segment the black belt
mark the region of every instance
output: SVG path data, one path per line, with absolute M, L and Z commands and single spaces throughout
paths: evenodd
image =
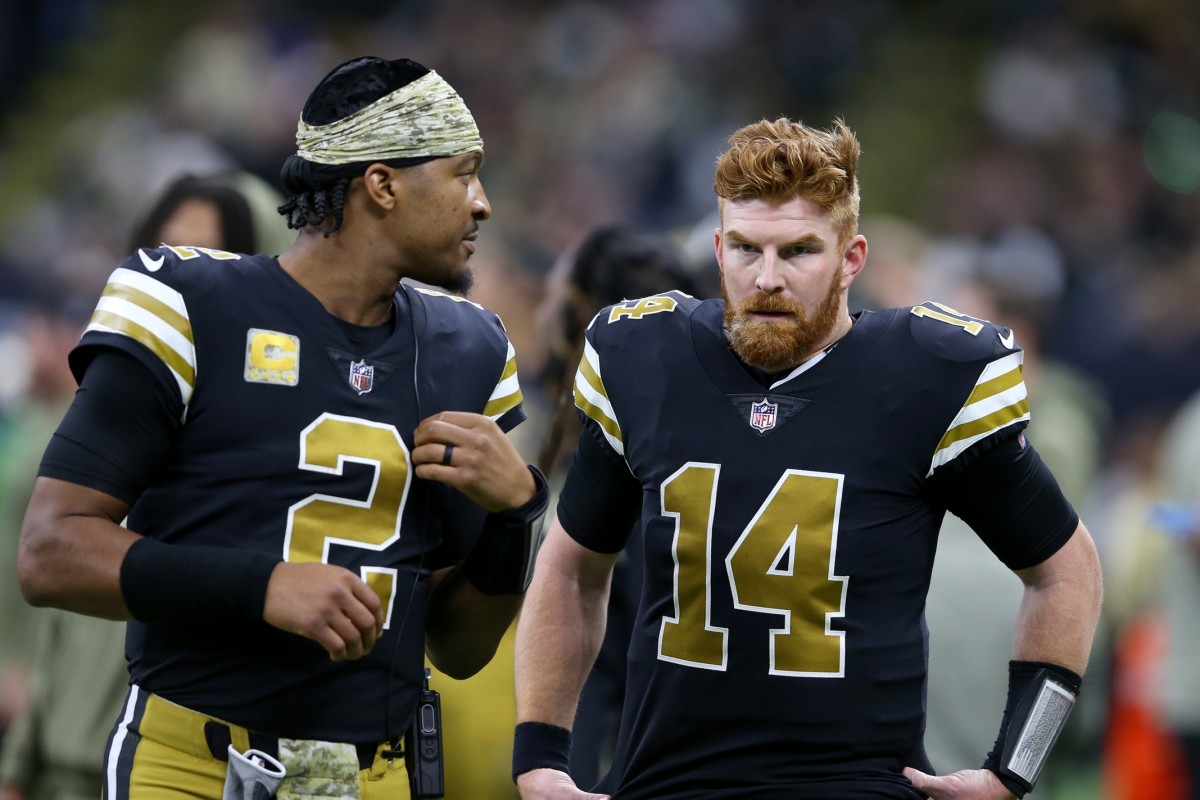
M 228 760 L 228 747 L 233 743 L 229 726 L 217 721 L 211 720 L 204 723 L 204 731 L 205 740 L 212 756 L 223 762 Z M 278 738 L 248 731 L 249 747 L 277 759 L 279 755 Z M 360 770 L 365 770 L 371 767 L 379 747 L 378 743 L 355 744 Z

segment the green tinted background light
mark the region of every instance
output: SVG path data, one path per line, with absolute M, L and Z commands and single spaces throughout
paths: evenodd
M 1144 154 L 1147 167 L 1152 176 L 1166 188 L 1179 193 L 1188 194 L 1200 188 L 1200 122 L 1188 116 L 1173 112 L 1161 112 L 1151 123 L 1146 132 L 1144 144 Z

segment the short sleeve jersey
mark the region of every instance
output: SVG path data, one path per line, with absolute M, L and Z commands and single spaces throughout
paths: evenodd
M 128 624 L 127 649 L 133 682 L 172 701 L 269 735 L 371 743 L 403 731 L 423 676 L 424 592 L 421 575 L 464 556 L 481 528 L 485 512 L 453 489 L 414 478 L 411 454 L 417 422 L 444 409 L 485 413 L 507 431 L 524 419 L 514 353 L 498 317 L 474 303 L 435 291 L 400 284 L 395 295 L 395 326 L 385 342 L 364 353 L 320 303 L 270 258 L 179 246 L 139 251 L 113 272 L 71 363 L 79 377 L 99 348 L 116 348 L 134 356 L 182 400 L 182 422 L 165 465 L 130 509 L 128 528 L 159 541 L 262 551 L 292 562 L 322 562 L 344 566 L 362 577 L 384 602 L 386 630 L 369 655 L 356 661 L 333 662 L 318 644 L 257 621 Z
M 723 334 L 723 302 L 669 293 L 610 306 L 590 323 L 574 395 L 587 427 L 612 449 L 611 469 L 627 469 L 642 487 L 639 534 L 645 549 L 644 587 L 629 654 L 627 697 L 612 771 L 600 788 L 627 800 L 686 797 L 917 798 L 900 771 L 922 743 L 927 646 L 923 610 L 943 511 L 932 483 L 979 443 L 1018 435 L 1029 420 L 1020 351 L 1010 331 L 937 304 L 861 313 L 844 339 L 765 388 L 732 353 Z M 629 531 L 614 529 L 598 535 L 572 532 L 571 507 L 559 507 L 562 524 L 585 546 L 604 553 L 620 550 Z M 1037 550 L 1038 542 L 1012 541 L 1005 548 L 1014 562 Z

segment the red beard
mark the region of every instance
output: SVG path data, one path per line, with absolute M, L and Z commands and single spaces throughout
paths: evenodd
M 722 290 L 726 305 L 724 319 L 731 347 L 738 356 L 748 364 L 769 373 L 783 372 L 799 365 L 814 353 L 834 328 L 840 312 L 840 303 L 842 270 L 839 266 L 827 293 L 811 319 L 800 306 L 778 295 L 754 294 L 747 298 L 735 309 L 731 305 L 722 274 Z M 748 315 L 755 312 L 786 313 L 790 318 L 772 322 L 754 321 Z

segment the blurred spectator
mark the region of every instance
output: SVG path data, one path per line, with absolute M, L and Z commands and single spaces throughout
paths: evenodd
M 1163 438 L 1163 422 L 1151 419 L 1136 425 L 1126 423 L 1125 432 L 1096 481 L 1086 513 L 1098 520 L 1096 539 L 1105 573 L 1107 587 L 1101 627 L 1110 634 L 1108 712 L 1100 762 L 1106 800 L 1182 800 L 1184 788 L 1183 767 L 1175 739 L 1166 728 L 1156 703 L 1168 638 L 1158 596 L 1171 555 L 1169 539 L 1151 526 L 1154 507 L 1163 496 L 1158 469 Z
M 1169 539 L 1159 587 L 1159 596 L 1165 627 L 1165 650 L 1156 693 L 1157 709 L 1165 725 L 1177 738 L 1184 760 L 1189 788 L 1184 796 L 1189 800 L 1200 800 L 1200 455 L 1200 394 L 1196 394 L 1176 415 L 1166 433 L 1161 467 L 1163 498 L 1151 523 Z
M 674 289 L 695 295 L 699 289 L 690 271 L 664 238 L 629 225 L 605 225 L 593 229 L 576 245 L 567 249 L 556 263 L 548 280 L 547 296 L 540 312 L 541 322 L 548 341 L 548 353 L 538 382 L 548 404 L 552 421 L 537 461 L 547 475 L 560 477 L 573 450 L 580 428 L 572 396 L 572 383 L 583 351 L 584 331 L 598 311 L 607 305 L 627 299 L 635 299 Z
M 1102 771 L 1105 800 L 1186 800 L 1187 777 L 1179 743 L 1165 725 L 1156 703 L 1157 687 L 1161 685 L 1163 660 L 1167 645 L 1165 625 L 1157 609 L 1144 609 L 1125 621 L 1114 647 L 1111 670 L 1110 703 L 1106 735 L 1102 756 Z
M 10 351 L 4 361 L 8 381 L 14 381 L 12 402 L 0 412 L 0 574 L 5 576 L 0 582 L 0 737 L 26 705 L 36 617 L 36 612 L 24 603 L 14 579 L 18 537 L 25 508 L 31 492 L 39 458 L 74 394 L 74 383 L 65 358 L 82 331 L 82 322 L 47 300 L 37 300 L 26 307 L 8 337 Z
M 152 248 L 165 244 L 196 246 L 242 253 L 255 251 L 255 228 L 248 201 L 240 192 L 221 183 L 186 174 L 171 182 L 133 234 L 131 249 Z
M 124 623 L 52 609 L 25 610 L 33 613 L 36 634 L 11 632 L 16 613 L 0 612 L 0 625 L 7 625 L 0 642 L 34 642 L 29 699 L 0 750 L 0 800 L 87 800 L 98 795 L 103 782 L 102 764 L 105 741 L 121 711 L 128 683 L 124 649 Z M 256 236 L 251 203 L 232 185 L 256 179 L 234 174 L 205 177 L 183 174 L 167 185 L 132 233 L 130 250 L 164 243 L 246 252 L 256 252 L 262 237 Z M 6 548 L 14 551 L 21 520 L 6 511 L 25 507 L 32 488 L 38 459 L 74 395 L 75 384 L 67 365 L 67 354 L 77 342 L 83 326 L 79 320 L 65 320 L 49 315 L 33 320 L 30 363 L 34 368 L 28 396 L 29 409 L 21 427 L 27 441 L 8 449 L 12 487 L 20 489 L 19 496 L 6 497 L 3 533 Z M 256 192 L 256 207 L 266 202 L 271 212 L 283 199 L 268 192 Z M 282 217 L 275 213 L 271 226 L 286 232 Z

